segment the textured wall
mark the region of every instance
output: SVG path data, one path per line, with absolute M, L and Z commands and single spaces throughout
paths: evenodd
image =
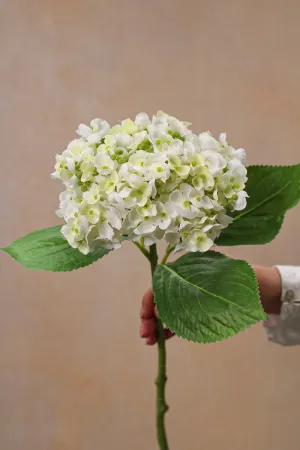
M 295 0 L 221 0 L 217 1 L 143 0 L 109 1 L 97 0 L 0 0 L 1 146 L 0 178 L 1 182 L 0 245 L 4 246 L 27 232 L 58 223 L 55 215 L 60 185 L 50 179 L 55 153 L 60 152 L 73 136 L 77 123 L 101 116 L 112 122 L 144 110 L 151 113 L 161 109 L 188 121 L 198 130 L 227 131 L 233 144 L 247 148 L 250 163 L 299 163 L 300 74 L 299 37 L 300 4 Z M 156 349 L 145 347 L 138 337 L 140 298 L 149 281 L 148 267 L 135 248 L 126 243 L 123 248 L 89 268 L 68 274 L 34 273 L 24 269 L 5 255 L 1 255 L 0 314 L 0 448 L 4 450 L 152 450 L 156 448 L 154 425 L 154 378 L 156 369 Z M 299 377 L 300 367 L 299 348 L 281 348 L 266 341 L 261 326 L 257 326 L 222 343 L 201 346 L 174 339 L 168 345 L 169 378 L 167 396 L 171 409 L 166 419 L 172 450 L 283 450 L 298 450 L 300 445 Z M 299 263 L 299 240 L 293 238 L 299 230 L 300 209 L 288 214 L 281 234 L 274 243 L 262 248 L 237 248 L 228 252 L 258 263 Z

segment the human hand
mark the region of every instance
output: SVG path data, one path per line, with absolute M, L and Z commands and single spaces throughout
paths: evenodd
M 252 267 L 255 273 L 259 287 L 261 302 L 264 309 L 267 314 L 280 314 L 281 304 L 281 279 L 278 270 L 274 267 L 270 267 L 254 265 Z M 143 297 L 141 311 L 141 321 L 140 336 L 145 339 L 147 345 L 153 345 L 157 342 L 156 323 L 158 315 L 154 300 L 152 289 L 149 289 Z M 165 328 L 165 337 L 168 339 L 176 334 Z
M 154 302 L 154 298 L 153 293 L 151 287 L 144 295 L 142 301 L 141 311 L 140 315 L 141 319 L 140 336 L 146 339 L 146 345 L 153 345 L 157 342 L 156 325 L 157 320 L 159 316 Z M 169 329 L 165 329 L 165 338 L 168 339 L 176 334 L 172 333 Z

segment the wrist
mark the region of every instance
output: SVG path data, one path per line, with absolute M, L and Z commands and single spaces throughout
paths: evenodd
M 253 266 L 257 278 L 260 294 L 261 302 L 264 309 L 267 314 L 275 314 L 279 315 L 281 310 L 281 301 L 282 285 L 280 273 L 276 267 Z

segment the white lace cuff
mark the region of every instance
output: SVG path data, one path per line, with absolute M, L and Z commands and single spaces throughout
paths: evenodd
M 281 299 L 282 303 L 280 315 L 269 315 L 269 320 L 264 322 L 264 328 L 268 338 L 271 341 L 278 344 L 287 346 L 300 345 L 300 267 L 290 266 L 276 266 L 280 274 L 282 282 L 282 294 Z

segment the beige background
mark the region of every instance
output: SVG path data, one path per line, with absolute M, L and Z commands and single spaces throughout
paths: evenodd
M 113 122 L 145 110 L 151 114 L 159 108 L 191 122 L 196 130 L 227 131 L 232 144 L 247 148 L 250 163 L 299 163 L 300 75 L 299 42 L 300 5 L 298 1 L 266 0 L 207 1 L 153 0 L 104 1 L 100 0 L 0 0 L 1 76 L 1 178 L 0 246 L 4 246 L 25 233 L 58 223 L 54 214 L 61 186 L 49 178 L 55 157 L 73 137 L 77 124 L 99 116 Z M 149 269 L 135 248 L 125 243 L 124 248 L 89 268 L 68 274 L 37 273 L 26 270 L 5 255 L 1 254 L 0 348 L 0 450 L 152 450 L 156 448 L 154 425 L 154 380 L 156 368 L 156 348 L 145 348 L 138 335 L 140 298 L 149 282 Z M 266 341 L 261 324 L 247 331 L 222 343 L 202 346 L 174 339 L 168 345 L 168 402 L 171 408 L 166 419 L 171 450 L 299 450 L 300 389 L 300 348 L 280 348 Z M 281 235 L 269 246 L 253 248 L 237 248 L 228 252 L 258 263 L 299 263 L 299 226 L 300 208 L 288 214 Z

